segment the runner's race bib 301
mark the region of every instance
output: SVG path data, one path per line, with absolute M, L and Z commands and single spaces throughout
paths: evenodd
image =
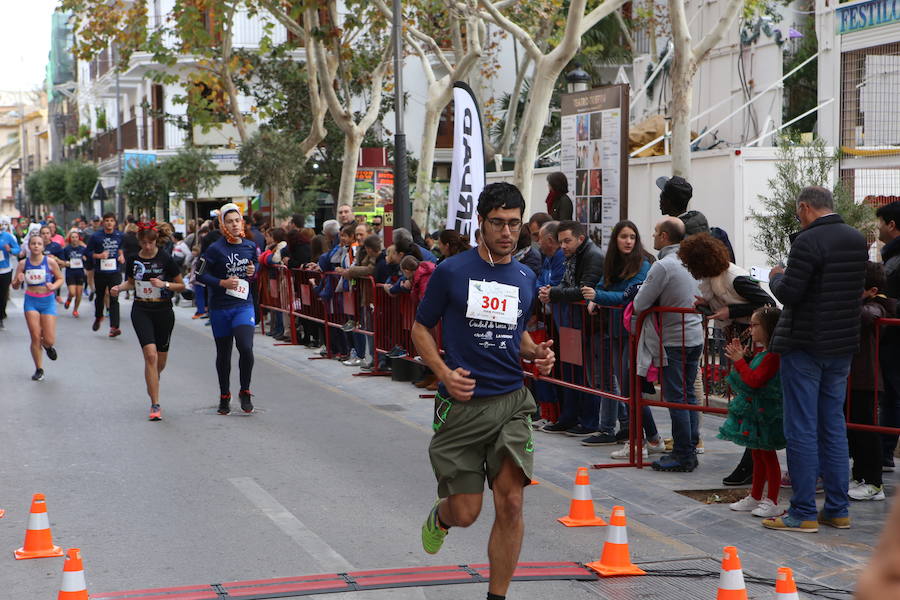
M 141 299 L 160 299 L 162 289 L 154 286 L 148 281 L 135 281 L 135 288 L 136 296 Z
M 72 257 L 69 262 L 69 268 L 75 269 L 79 269 L 83 268 L 83 262 L 82 258 Z
M 27 284 L 32 286 L 45 284 L 46 280 L 46 273 L 45 269 L 41 268 L 42 269 L 25 269 L 25 279 Z
M 226 289 L 226 294 L 243 300 L 247 299 L 249 292 L 249 284 L 246 280 L 242 279 L 238 279 L 238 287 L 235 289 Z
M 517 287 L 501 283 L 470 280 L 469 285 L 466 318 L 503 323 L 509 325 L 516 325 L 518 321 L 519 291 Z
M 117 271 L 116 259 L 111 258 L 109 259 L 101 259 L 100 264 L 100 271 Z

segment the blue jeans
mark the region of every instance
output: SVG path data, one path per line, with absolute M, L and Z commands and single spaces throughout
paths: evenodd
M 591 431 L 598 431 L 599 423 L 599 397 L 568 388 L 564 388 L 562 394 L 562 404 L 559 422 L 572 426 L 579 425 Z M 583 367 L 564 363 L 562 367 L 563 379 L 581 385 L 586 385 Z
M 852 356 L 822 357 L 800 350 L 793 350 L 781 356 L 781 377 L 784 399 L 784 431 L 787 442 L 787 460 L 793 491 L 789 515 L 799 520 L 815 520 L 817 516 L 815 497 L 816 480 L 820 473 L 823 477 L 826 497 L 823 512 L 829 517 L 844 517 L 848 515 L 848 485 L 849 481 L 848 448 L 843 408 L 846 397 L 847 382 Z
M 272 335 L 280 335 L 284 333 L 284 325 L 283 314 L 278 311 L 272 311 L 272 326 L 271 324 Z
M 665 347 L 667 365 L 662 370 L 662 381 L 663 401 L 668 402 L 696 405 L 697 401 L 694 389 L 694 385 L 703 348 L 701 345 L 686 348 L 676 347 Z M 699 438 L 699 412 L 669 408 L 672 427 L 673 445 L 672 457 L 683 460 L 694 455 Z
M 193 287 L 196 310 L 196 314 L 205 314 L 207 310 L 206 286 L 195 284 L 191 287 Z
M 620 394 L 621 384 L 617 387 L 614 377 L 614 363 L 619 362 L 618 355 L 620 338 L 598 337 L 600 344 L 595 349 L 594 363 L 595 371 L 592 384 L 600 390 L 611 393 Z M 618 420 L 621 429 L 627 431 L 629 426 L 627 408 L 625 404 L 615 400 L 599 396 L 600 401 L 599 432 L 613 434 Z
M 631 384 L 629 344 L 627 339 L 622 339 L 620 359 L 612 361 L 621 396 L 630 397 Z M 651 442 L 656 442 L 660 439 L 650 406 L 644 406 L 642 410 L 642 426 L 646 439 Z M 620 404 L 622 411 L 619 415 L 621 426 L 625 430 L 629 429 L 628 412 L 628 405 Z M 613 337 L 613 346 L 617 351 L 620 347 Z M 624 422 L 621 420 L 624 413 Z

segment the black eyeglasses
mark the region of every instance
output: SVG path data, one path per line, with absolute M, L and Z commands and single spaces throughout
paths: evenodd
M 489 218 L 485 220 L 497 231 L 502 231 L 504 227 L 508 227 L 511 233 L 515 233 L 521 230 L 523 222 L 516 219 L 508 221 L 497 218 Z

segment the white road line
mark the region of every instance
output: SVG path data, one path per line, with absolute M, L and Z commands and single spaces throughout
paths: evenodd
M 249 477 L 238 477 L 228 479 L 239 491 L 280 529 L 302 548 L 317 564 L 324 572 L 346 572 L 358 570 L 351 563 L 308 527 L 253 479 Z M 381 599 L 402 600 L 426 600 L 423 589 L 413 588 L 390 589 L 366 592 L 366 598 L 373 600 Z M 331 598 L 345 598 L 343 594 L 327 594 L 319 597 L 324 600 Z

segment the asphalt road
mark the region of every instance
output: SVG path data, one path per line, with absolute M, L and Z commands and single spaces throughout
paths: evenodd
M 492 512 L 489 498 L 479 522 L 467 530 L 453 530 L 439 555 L 427 556 L 420 546 L 420 525 L 435 496 L 435 485 L 426 452 L 430 431 L 431 400 L 420 400 L 411 386 L 382 379 L 352 378 L 352 370 L 331 361 L 309 361 L 310 351 L 293 347 L 273 347 L 269 337 L 256 336 L 258 351 L 252 389 L 258 409 L 254 415 L 216 416 L 217 389 L 210 330 L 188 318 L 192 310 L 180 307 L 168 367 L 162 377 L 163 422 L 148 422 L 141 354 L 124 304 L 121 338 L 107 339 L 107 322 L 97 334 L 90 330 L 92 309 L 83 305 L 79 321 L 63 310 L 58 320 L 58 362 L 45 361 L 46 381 L 34 383 L 19 291 L 0 337 L 0 438 L 2 442 L 0 504 L 8 513 L 0 522 L 0 598 L 50 598 L 59 588 L 62 559 L 14 561 L 13 550 L 21 545 L 32 493 L 45 493 L 56 544 L 82 548 L 89 590 L 93 593 L 369 569 L 485 562 Z M 602 528 L 565 529 L 555 521 L 567 512 L 571 478 L 577 465 L 549 447 L 542 457 L 542 445 L 554 435 L 538 440 L 538 478 L 546 481 L 526 491 L 526 535 L 522 561 L 588 561 L 597 559 L 606 534 Z M 596 584 L 568 582 L 513 583 L 511 598 L 597 598 Z M 423 599 L 484 598 L 486 584 L 465 585 L 364 593 L 366 598 Z M 660 537 L 636 524 L 630 532 L 636 552 L 659 559 L 697 556 L 696 548 Z

